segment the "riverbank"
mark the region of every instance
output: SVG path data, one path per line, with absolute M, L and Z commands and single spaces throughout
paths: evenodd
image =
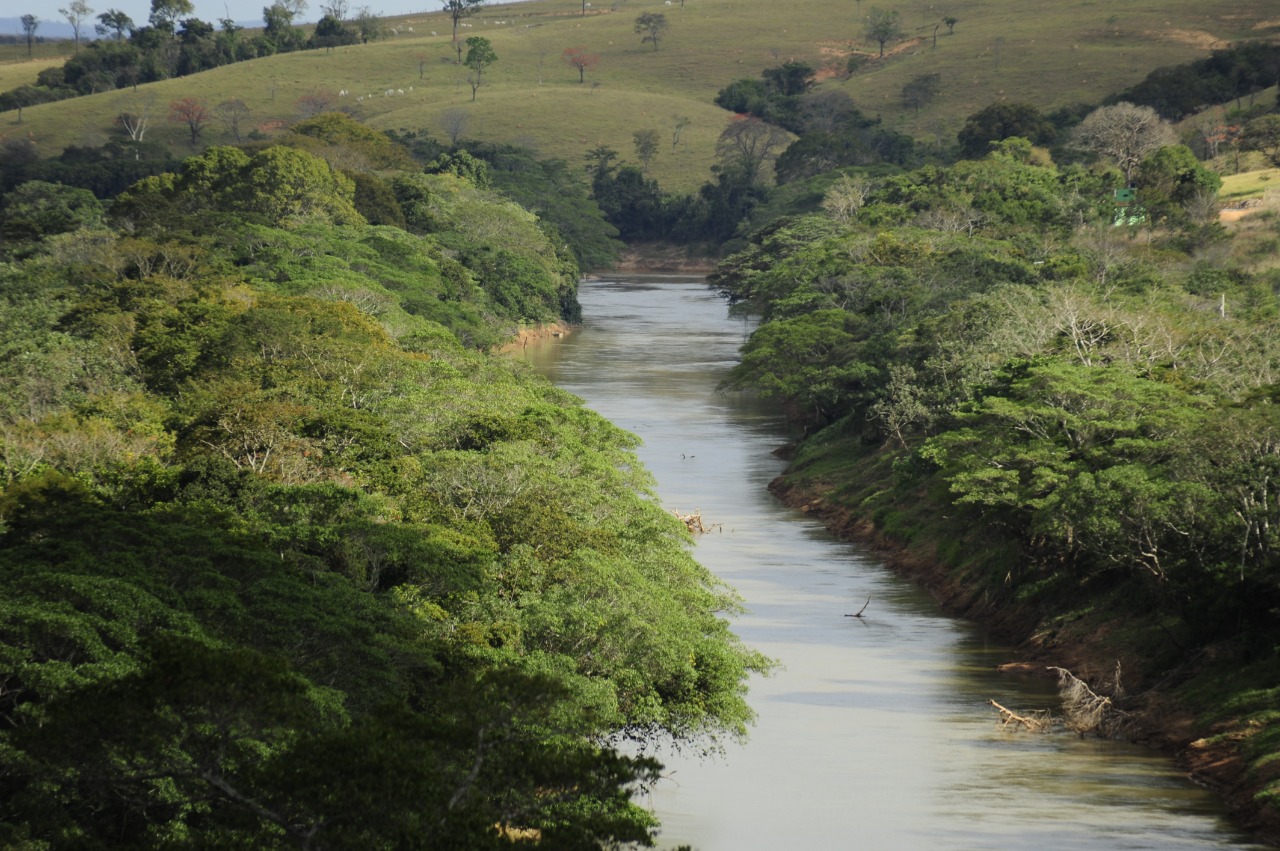
M 635 243 L 628 246 L 622 253 L 613 271 L 619 274 L 663 274 L 686 275 L 707 275 L 714 271 L 718 260 L 710 256 L 690 251 L 689 247 L 655 243 Z
M 837 499 L 834 488 L 813 480 L 797 481 L 785 473 L 770 483 L 769 490 L 783 503 L 820 519 L 836 536 L 869 548 L 892 569 L 928 590 L 947 612 L 982 623 L 1015 646 L 1018 660 L 1001 668 L 1009 672 L 1051 677 L 1050 666 L 1068 669 L 1086 681 L 1097 682 L 1121 665 L 1126 681 L 1145 685 L 1133 706 L 1136 720 L 1130 739 L 1170 753 L 1192 781 L 1220 796 L 1235 823 L 1269 845 L 1280 847 L 1280 810 L 1258 800 L 1269 776 L 1252 769 L 1239 744 L 1255 731 L 1233 718 L 1210 725 L 1200 720 L 1208 706 L 1188 706 L 1173 691 L 1209 671 L 1215 660 L 1212 652 L 1200 653 L 1190 668 L 1183 667 L 1153 684 L 1142 664 L 1142 654 L 1119 638 L 1111 620 L 1100 613 L 1066 622 L 1041 616 L 1029 608 L 995 604 L 984 590 L 967 583 L 940 557 L 934 544 L 908 545 L 883 531 L 872 520 Z
M 574 326 L 561 321 L 521 327 L 509 341 L 497 347 L 496 352 L 507 353 L 520 350 L 530 345 L 547 339 L 564 337 L 571 333 Z

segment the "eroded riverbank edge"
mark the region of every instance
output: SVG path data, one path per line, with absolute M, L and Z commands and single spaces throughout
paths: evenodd
M 981 591 L 963 584 L 929 548 L 907 546 L 882 532 L 869 518 L 831 500 L 819 485 L 794 483 L 785 473 L 769 483 L 768 490 L 784 504 L 819 519 L 836 537 L 868 548 L 896 573 L 912 580 L 929 592 L 948 613 L 978 622 L 1014 645 L 1015 660 L 1001 668 L 1012 673 L 1050 676 L 1049 666 L 1063 667 L 1088 680 L 1113 669 L 1118 660 L 1115 646 L 1104 646 L 1100 624 L 1082 624 L 1076 629 L 1048 629 L 1029 612 L 994 606 Z M 1155 687 L 1144 697 L 1134 741 L 1170 753 L 1191 781 L 1219 795 L 1236 825 L 1267 845 L 1280 847 L 1280 812 L 1255 800 L 1264 781 L 1250 775 L 1230 729 L 1224 726 L 1205 730 L 1197 725 L 1195 713 L 1174 703 L 1166 690 Z M 1141 660 L 1130 653 L 1120 660 L 1127 671 L 1140 675 Z

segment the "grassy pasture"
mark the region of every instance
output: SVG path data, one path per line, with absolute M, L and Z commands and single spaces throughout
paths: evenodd
M 40 72 L 51 67 L 59 67 L 66 62 L 67 56 L 61 55 L 26 60 L 24 48 L 23 59 L 14 61 L 0 61 L 0 91 L 7 91 L 23 85 L 34 85 Z
M 156 117 L 148 138 L 167 140 L 178 153 L 189 149 L 183 127 L 165 121 L 170 101 L 193 96 L 211 105 L 240 96 L 252 111 L 252 123 L 268 131 L 299 117 L 298 98 L 315 91 L 330 92 L 338 105 L 381 129 L 420 129 L 442 138 L 441 116 L 449 109 L 464 109 L 472 116 L 465 137 L 527 141 L 544 153 L 577 162 L 586 149 L 603 142 L 632 159 L 632 132 L 654 128 L 666 142 L 652 169 L 666 188 L 691 189 L 706 178 L 716 137 L 729 117 L 710 103 L 722 85 L 792 59 L 820 67 L 823 84 L 847 92 L 860 107 L 886 124 L 927 139 L 952 137 L 967 115 L 998 99 L 1031 102 L 1044 109 L 1102 98 L 1160 66 L 1191 60 L 1236 40 L 1280 37 L 1280 12 L 1271 0 L 1135 0 L 1121 8 L 1093 1 L 1031 5 L 1017 0 L 956 0 L 948 5 L 875 3 L 898 11 L 909 36 L 849 79 L 840 74 L 852 52 L 877 53 L 861 36 L 861 21 L 873 4 L 810 0 L 802 8 L 760 0 L 674 0 L 671 6 L 657 0 L 601 0 L 583 17 L 579 0 L 534 0 L 526 3 L 485 7 L 459 34 L 489 37 L 500 60 L 490 69 L 473 105 L 465 69 L 453 64 L 449 21 L 438 11 L 388 20 L 400 33 L 379 43 L 271 57 L 148 86 L 26 109 L 21 128 L 15 112 L 0 114 L 0 135 L 29 131 L 47 155 L 71 144 L 99 143 L 115 131 L 113 117 L 140 98 L 152 98 Z M 910 78 L 936 72 L 943 80 L 939 98 L 916 115 L 901 104 L 900 89 Z M 632 30 L 641 12 L 663 12 L 671 25 L 655 51 Z M 602 58 L 585 83 L 561 59 L 562 50 L 579 45 Z M 669 137 L 677 114 L 692 119 L 681 148 L 672 154 Z M 209 145 L 229 138 L 214 120 L 201 142 Z M 941 25 L 934 40 L 935 23 L 948 14 L 960 19 L 951 36 Z

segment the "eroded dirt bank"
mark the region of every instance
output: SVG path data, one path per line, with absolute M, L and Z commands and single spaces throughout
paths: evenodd
M 984 594 L 964 585 L 930 553 L 905 547 L 882 534 L 872 523 L 825 499 L 822 491 L 803 489 L 779 476 L 768 489 L 785 504 L 821 519 L 836 536 L 869 547 L 894 570 L 925 587 L 948 612 L 983 623 L 1015 645 L 1018 660 L 1004 667 L 1011 671 L 1052 676 L 1047 667 L 1063 667 L 1090 681 L 1114 669 L 1117 662 L 1115 645 L 1103 647 L 1101 627 L 1095 624 L 1073 629 L 1044 630 L 1032 613 L 995 606 Z M 1158 685 L 1147 691 L 1137 709 L 1138 719 L 1133 740 L 1171 752 L 1192 781 L 1220 795 L 1236 823 L 1266 844 L 1280 847 L 1280 812 L 1254 800 L 1264 780 L 1250 776 L 1230 734 L 1217 738 L 1227 730 L 1198 728 L 1193 714 L 1175 704 Z M 1141 680 L 1141 659 L 1131 655 L 1119 661 L 1135 680 Z

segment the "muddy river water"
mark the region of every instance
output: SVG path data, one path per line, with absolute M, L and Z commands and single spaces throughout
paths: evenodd
M 740 592 L 749 611 L 733 623 L 744 642 L 781 662 L 777 674 L 750 683 L 750 703 L 759 715 L 747 741 L 712 759 L 663 751 L 666 778 L 647 801 L 663 821 L 660 848 L 690 844 L 701 851 L 752 851 L 756 849 L 923 849 L 927 851 L 1254 848 L 1225 819 L 1217 800 L 1188 781 L 1168 757 L 1141 748 L 1062 735 L 1021 735 L 1002 730 L 987 699 L 1026 710 L 1054 704 L 1050 682 L 996 674 L 996 666 L 1011 659 L 1010 648 L 988 638 L 979 626 L 944 615 L 929 596 L 889 571 L 872 555 L 831 537 L 817 520 L 776 503 L 765 487 L 786 465 L 770 452 L 789 439 L 785 425 L 770 407 L 743 394 L 716 391 L 750 328 L 699 280 L 631 277 L 583 284 L 584 326 L 568 337 L 530 346 L 523 355 L 556 384 L 582 397 L 592 409 L 644 439 L 639 455 L 657 480 L 657 492 L 666 506 L 684 513 L 697 510 L 720 530 L 697 537 L 696 558 Z M 846 618 L 871 597 L 864 619 Z

